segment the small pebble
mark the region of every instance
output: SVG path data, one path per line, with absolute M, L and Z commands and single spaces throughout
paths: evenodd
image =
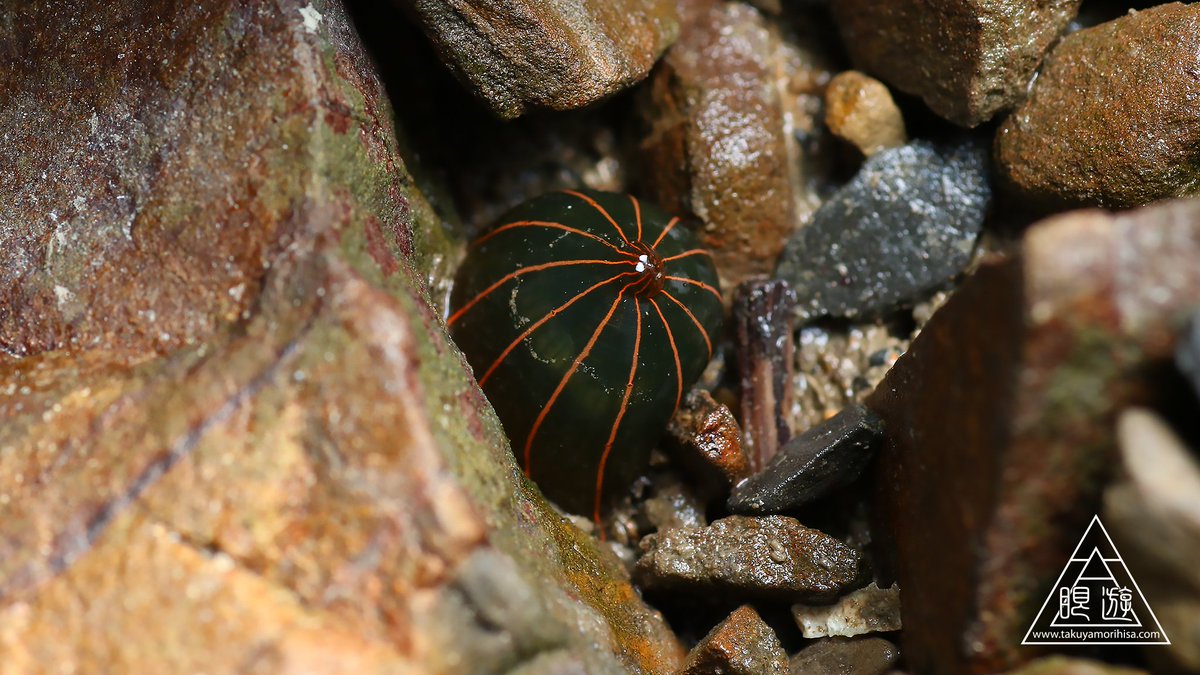
M 826 115 L 826 124 L 834 135 L 852 144 L 868 157 L 888 148 L 901 146 L 908 142 L 903 117 L 886 86 L 881 82 L 858 71 L 844 71 L 830 81 L 825 93 Z

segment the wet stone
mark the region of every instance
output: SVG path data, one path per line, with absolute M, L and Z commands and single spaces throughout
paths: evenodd
M 835 193 L 815 214 L 811 223 L 795 234 L 784 249 L 775 277 L 789 281 L 798 296 L 801 316 L 808 319 L 821 316 L 854 317 L 876 315 L 905 302 L 914 302 L 949 283 L 970 260 L 990 202 L 987 149 L 975 143 L 939 144 L 919 140 L 904 147 L 885 150 L 867 160 L 855 178 Z
M 498 115 L 510 119 L 536 107 L 561 110 L 581 107 L 613 94 L 641 80 L 679 31 L 674 3 L 663 0 L 499 0 L 483 6 L 442 0 L 398 0 L 409 9 L 454 74 Z
M 699 220 L 698 233 L 715 258 L 724 288 L 733 288 L 749 277 L 770 272 L 788 235 L 820 202 L 815 188 L 824 171 L 819 157 L 799 141 L 798 135 L 821 136 L 820 120 L 821 94 L 828 73 L 823 50 L 794 34 L 784 34 L 758 10 L 742 3 L 698 0 L 681 4 L 681 36 L 649 79 L 643 103 L 642 174 L 649 195 L 670 212 L 692 214 Z
M 874 582 L 841 598 L 835 604 L 818 606 L 798 605 L 792 606 L 792 613 L 804 636 L 810 638 L 834 636 L 849 637 L 870 633 L 896 631 L 902 628 L 900 600 L 900 589 L 896 585 L 882 590 Z
M 908 141 L 903 117 L 886 86 L 881 82 L 858 71 L 844 71 L 831 80 L 825 94 L 826 113 L 825 122 L 833 134 L 853 145 L 868 157 L 884 149 L 902 146 Z
M 742 418 L 745 445 L 752 470 L 759 471 L 778 451 L 779 447 L 792 437 L 791 412 L 793 406 L 794 332 L 794 310 L 796 297 L 785 280 L 752 279 L 742 284 L 735 293 L 732 312 L 733 316 L 737 365 L 740 372 Z
M 716 402 L 706 390 L 692 389 L 671 421 L 668 432 L 673 441 L 674 458 L 703 486 L 704 491 L 723 495 L 734 485 L 749 475 L 749 462 L 742 445 L 741 430 L 731 410 L 726 405 Z
M 731 512 L 747 514 L 762 514 L 787 512 L 816 500 L 856 480 L 874 455 L 875 448 L 883 437 L 883 422 L 877 415 L 861 404 L 853 404 L 825 422 L 810 429 L 786 444 L 764 469 L 736 486 L 727 504 Z
M 682 670 L 683 675 L 786 675 L 788 671 L 788 659 L 775 633 L 750 605 L 743 605 L 710 631 L 690 652 Z
M 1200 80 L 1194 75 L 1200 68 L 1200 5 L 1171 3 L 1135 12 L 1065 37 L 1048 58 L 1027 100 L 1011 114 L 996 135 L 995 151 L 1001 182 L 1016 196 L 1044 208 L 1084 204 L 1118 207 L 1135 206 L 1166 198 L 1200 193 L 1200 108 L 1195 103 L 1200 94 Z
M 891 642 L 882 638 L 873 638 L 847 639 L 831 638 L 819 640 L 806 647 L 790 659 L 790 675 L 882 675 L 892 669 L 899 657 L 899 649 Z
M 972 128 L 1019 101 L 1046 51 L 1075 15 L 1081 0 L 860 0 L 836 0 L 830 4 L 845 44 L 858 68 L 882 79 L 902 91 L 921 97 L 934 112 L 957 124 Z
M 641 543 L 643 554 L 635 570 L 635 578 L 645 590 L 696 593 L 711 593 L 730 598 L 761 598 L 776 601 L 816 602 L 832 600 L 854 584 L 859 574 L 859 556 L 854 550 L 840 541 L 816 530 L 805 527 L 793 518 L 778 516 L 761 517 L 729 516 L 703 528 L 681 528 L 645 537 Z

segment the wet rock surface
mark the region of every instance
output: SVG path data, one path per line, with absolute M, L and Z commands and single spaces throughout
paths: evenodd
M 86 4 L 72 22 L 59 23 L 46 5 L 29 3 L 12 12 L 0 32 L 17 31 L 29 56 L 6 71 L 2 189 L 23 194 L 0 205 L 7 259 L 0 303 L 0 342 L 9 356 L 0 357 L 0 646 L 6 667 L 31 673 L 89 666 L 112 672 L 289 671 L 427 672 L 506 671 L 560 653 L 596 672 L 672 670 L 684 652 L 660 616 L 640 601 L 620 568 L 559 516 L 520 478 L 497 422 L 432 309 L 430 278 L 446 275 L 444 252 L 456 244 L 420 192 L 397 148 L 390 106 L 340 4 L 118 3 Z
M 995 150 L 1000 176 L 1014 195 L 1046 208 L 1084 204 L 1123 207 L 1146 204 L 1159 199 L 1195 194 L 1200 191 L 1200 112 L 1195 105 L 1200 89 L 1195 73 L 1200 67 L 1200 6 L 1172 3 L 1134 12 L 1115 20 L 1068 35 L 1048 58 L 1027 101 L 1010 115 L 996 134 Z
M 1171 357 L 1177 337 L 1176 318 L 1182 309 L 1200 301 L 1200 269 L 1193 263 L 1200 252 L 1200 202 L 1184 200 L 1115 215 L 1083 210 L 1036 224 L 1025 236 L 1018 256 L 985 264 L 936 313 L 868 402 L 889 428 L 906 431 L 887 435 L 877 463 L 874 530 L 883 576 L 897 579 L 902 588 L 938 588 L 937 594 L 905 593 L 902 599 L 905 624 L 926 627 L 902 634 L 905 659 L 913 670 L 948 668 L 958 672 L 997 672 L 1034 656 L 1020 641 L 1088 521 L 1097 510 L 1104 479 L 1114 461 L 1116 408 L 1154 392 L 1153 383 L 1139 378 L 1138 365 Z M 957 414 L 943 414 L 952 400 Z
M 853 549 L 830 536 L 805 527 L 793 518 L 778 516 L 761 517 L 730 516 L 716 521 L 706 528 L 681 528 L 649 536 L 642 540 L 642 555 L 635 570 L 635 578 L 646 590 L 688 593 L 710 593 L 733 598 L 760 598 L 775 601 L 826 601 L 835 598 L 854 584 L 859 575 L 859 556 Z
M 828 77 L 827 59 L 806 40 L 789 40 L 758 11 L 744 4 L 701 0 L 685 4 L 680 41 L 668 51 L 661 67 L 651 79 L 644 113 L 646 132 L 641 142 L 645 190 L 671 212 L 695 214 L 703 242 L 713 251 L 724 287 L 731 290 L 747 277 L 770 272 L 786 237 L 819 203 L 814 184 L 821 160 L 797 141 L 797 134 L 820 134 L 819 114 L 822 80 Z
M 690 650 L 694 670 L 780 672 L 783 650 L 797 653 L 788 668 L 822 672 L 1003 673 L 1053 649 L 1018 644 L 1086 521 L 1098 511 L 1174 643 L 1171 647 L 1095 646 L 1087 656 L 1166 672 L 1197 670 L 1197 606 L 1197 344 L 1199 213 L 1186 203 L 1124 214 L 1072 213 L 1028 229 L 1029 211 L 1181 190 L 1194 164 L 1191 6 L 1168 5 L 1129 16 L 1115 3 L 1089 4 L 1036 83 L 1028 73 L 1076 3 L 979 0 L 883 3 L 757 0 L 503 0 L 496 2 L 347 0 L 262 3 L 27 0 L 0 12 L 0 183 L 0 671 L 560 673 L 681 672 Z M 731 321 L 711 336 L 714 357 L 641 476 L 597 522 L 558 513 L 516 469 L 503 431 L 443 328 L 450 278 L 470 239 L 514 204 L 549 191 L 582 186 L 660 199 L 716 249 Z M 1019 103 L 1027 88 L 1039 122 L 1009 117 L 1032 160 L 1077 162 L 1034 192 L 1011 180 L 982 225 L 947 156 L 987 141 L 993 154 L 974 163 L 984 173 L 1008 142 L 992 123 L 967 132 L 937 114 L 969 124 Z M 790 237 L 817 224 L 804 269 L 823 281 L 799 315 L 787 313 L 783 279 L 762 282 Z M 831 460 L 875 424 L 845 424 L 865 400 L 889 424 L 875 460 L 850 486 L 856 463 Z M 734 508 L 751 491 L 801 519 L 729 517 L 731 488 Z M 1028 662 L 1031 672 L 1124 672 L 1108 663 L 1056 658 Z M 815 452 L 797 468 L 782 459 L 749 481 L 751 461 L 782 446 Z M 913 152 L 901 172 L 854 174 L 883 154 Z M 890 50 L 885 67 L 844 73 L 854 63 Z M 836 22 L 869 31 L 840 45 Z M 842 427 L 833 444 L 798 442 L 830 431 Z M 813 310 L 833 293 L 848 309 Z
M 872 0 L 835 0 L 830 4 L 845 43 L 857 67 L 867 73 L 878 76 L 900 90 L 921 97 L 934 112 L 957 124 L 973 128 L 1021 99 L 1045 52 L 1073 18 L 1080 4 L 1079 0 L 956 0 L 876 2 Z
M 501 117 L 512 118 L 534 108 L 567 109 L 581 107 L 615 93 L 644 78 L 662 51 L 674 41 L 678 28 L 674 3 L 663 0 L 645 2 L 601 0 L 503 0 L 484 7 L 443 0 L 397 0 L 416 18 L 445 61 L 463 83 Z
M 881 150 L 906 144 L 907 138 L 903 117 L 886 86 L 881 82 L 857 71 L 845 71 L 834 77 L 829 83 L 825 93 L 826 116 L 825 121 L 831 133 L 853 145 L 864 155 L 869 157 Z
M 839 599 L 835 604 L 822 606 L 796 605 L 792 607 L 792 612 L 804 636 L 808 638 L 814 638 L 834 636 L 849 637 L 871 633 L 899 631 L 902 627 L 899 587 L 880 588 L 872 583 Z
M 892 670 L 900 655 L 897 647 L 892 643 L 882 638 L 866 638 L 847 640 L 834 638 L 820 640 L 805 648 L 790 659 L 790 675 L 822 675 L 834 673 L 841 675 L 881 675 Z
M 788 659 L 775 633 L 751 606 L 744 605 L 715 627 L 690 652 L 681 671 L 684 675 L 786 675 L 788 671 Z
M 803 317 L 856 317 L 873 315 L 905 302 L 913 302 L 950 282 L 968 264 L 991 201 L 986 148 L 968 141 L 951 145 L 917 141 L 906 146 L 880 152 L 867 161 L 852 181 L 834 193 L 816 212 L 811 223 L 790 238 L 774 274 L 790 283 L 800 301 L 800 312 Z
M 692 473 L 698 481 L 712 492 L 723 494 L 750 474 L 749 460 L 742 445 L 740 428 L 731 410 L 726 406 L 715 401 L 707 391 L 696 389 L 689 393 L 670 424 L 668 431 L 677 450 L 674 455 L 682 467 Z
M 726 504 L 733 513 L 751 514 L 785 513 L 814 501 L 857 479 L 873 457 L 884 433 L 882 420 L 862 404 L 853 404 L 823 423 L 808 430 L 785 445 L 763 470 L 737 485 Z
M 1117 428 L 1120 451 L 1121 478 L 1106 489 L 1104 497 L 1103 518 L 1128 569 L 1172 644 L 1169 648 L 1146 648 L 1146 657 L 1157 672 L 1186 672 L 1200 670 L 1200 643 L 1196 639 L 1200 618 L 1200 574 L 1194 565 L 1200 552 L 1200 466 L 1193 450 L 1175 433 L 1164 419 L 1145 409 L 1131 408 L 1121 413 Z

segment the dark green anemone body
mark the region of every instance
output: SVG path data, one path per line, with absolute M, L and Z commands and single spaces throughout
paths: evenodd
M 451 331 L 502 422 L 525 471 L 561 508 L 599 518 L 608 500 L 620 493 L 645 470 L 650 452 L 684 394 L 709 362 L 723 312 L 713 261 L 686 228 L 654 206 L 627 195 L 589 191 L 565 191 L 534 198 L 513 209 L 497 225 L 473 243 L 459 271 L 452 297 Z

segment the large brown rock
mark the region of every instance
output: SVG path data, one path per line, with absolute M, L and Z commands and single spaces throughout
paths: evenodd
M 714 255 L 724 288 L 731 290 L 751 275 L 770 273 L 787 237 L 820 203 L 814 187 L 823 170 L 821 158 L 798 143 L 796 135 L 819 134 L 822 83 L 830 70 L 811 37 L 783 35 L 755 9 L 743 4 L 698 0 L 686 3 L 680 41 L 669 50 L 650 81 L 644 107 L 646 133 L 641 144 L 643 160 L 642 181 L 648 193 L 671 212 L 694 214 L 700 221 L 699 235 Z
M 661 53 L 675 40 L 678 29 L 675 5 L 668 0 L 503 0 L 477 4 L 460 0 L 399 0 L 415 17 L 456 76 L 499 116 L 511 118 L 538 107 L 560 110 L 582 107 L 619 91 L 645 77 Z
M 20 50 L 0 82 L 0 127 L 11 139 L 0 147 L 3 283 L 0 299 L 0 647 L 5 671 L 50 672 L 82 667 L 105 672 L 501 672 L 550 662 L 583 664 L 589 672 L 665 672 L 681 664 L 682 650 L 659 616 L 641 602 L 616 562 L 549 508 L 516 468 L 494 415 L 429 303 L 455 245 L 416 189 L 397 148 L 390 106 L 340 4 L 121 1 L 45 9 L 49 3 L 9 6 L 0 43 Z
M 1128 213 L 1074 212 L 1035 225 L 1025 236 L 1018 256 L 983 264 L 934 315 L 867 402 L 883 417 L 888 434 L 877 465 L 875 536 L 883 577 L 894 577 L 903 589 L 938 589 L 901 594 L 904 625 L 903 646 L 909 668 L 934 673 L 1002 672 L 1035 654 L 1021 640 L 1091 517 L 1099 510 L 1101 489 L 1114 464 L 1116 414 L 1123 405 L 1151 397 L 1146 365 L 1171 357 L 1180 312 L 1200 302 L 1200 201 L 1179 201 Z
M 1046 51 L 1076 14 L 1081 0 L 849 0 L 832 0 L 831 5 L 845 44 L 858 68 L 881 78 L 902 91 L 921 97 L 934 112 L 957 124 L 973 128 L 1019 101 Z
M 1200 80 L 1200 5 L 1172 3 L 1136 12 L 1068 36 L 1051 52 L 1028 100 L 1010 115 L 996 135 L 995 152 L 1003 182 L 1019 197 L 1049 208 L 1081 204 L 1124 207 L 1146 204 L 1159 199 L 1200 193 Z

